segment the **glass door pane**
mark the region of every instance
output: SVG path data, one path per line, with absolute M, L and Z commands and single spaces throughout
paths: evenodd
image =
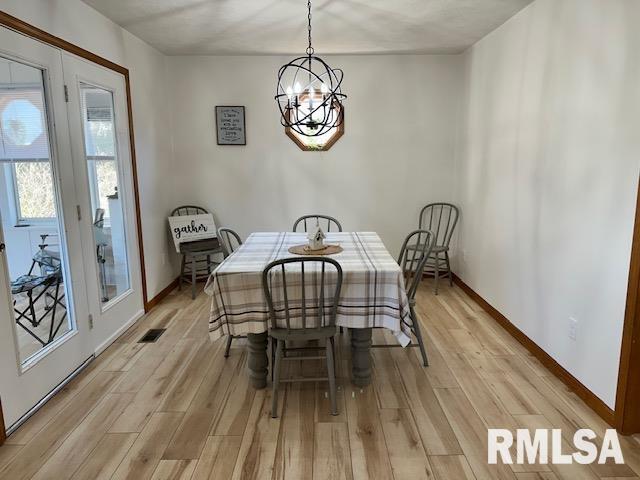
M 114 116 L 113 93 L 110 91 L 80 82 L 81 109 L 84 134 L 84 152 L 87 165 L 93 222 L 93 232 L 100 287 L 100 303 L 105 304 L 127 292 L 130 288 L 122 197 L 119 187 L 119 173 Z
M 0 57 L 0 207 L 10 285 L 10 291 L 19 358 L 23 365 L 75 329 L 68 293 L 69 284 L 61 224 L 61 217 L 52 159 L 43 71 L 35 67 Z

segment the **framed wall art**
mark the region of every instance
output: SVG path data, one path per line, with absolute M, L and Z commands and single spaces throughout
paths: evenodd
M 245 106 L 215 106 L 217 145 L 246 145 L 245 118 Z

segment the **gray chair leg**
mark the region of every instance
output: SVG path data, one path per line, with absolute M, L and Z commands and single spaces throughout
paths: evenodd
M 336 385 L 335 374 L 334 356 L 333 345 L 331 339 L 326 339 L 326 349 L 327 365 L 329 385 L 329 393 L 331 405 L 331 415 L 337 415 Z
M 450 286 L 453 287 L 452 271 L 451 270 L 449 256 L 447 251 L 445 251 L 445 258 L 449 280 Z
M 192 270 L 191 272 L 192 292 L 192 299 L 195 299 L 196 293 L 196 257 L 192 255 L 192 261 L 191 266 Z
M 435 264 L 434 271 L 434 290 L 436 296 L 438 293 L 439 270 L 439 253 L 436 252 L 435 257 L 435 261 L 434 266 Z
M 211 256 L 209 255 L 207 255 L 207 271 L 210 276 L 211 273 Z
M 180 273 L 178 291 L 182 290 L 183 276 L 184 276 L 185 268 L 185 259 L 186 257 L 183 253 L 181 263 L 181 269 Z
M 229 357 L 230 349 L 232 343 L 233 337 L 232 335 L 229 335 L 227 340 L 226 345 L 224 356 L 226 358 L 228 358 Z
M 413 328 L 413 332 L 416 337 L 421 353 L 423 361 L 423 365 L 428 368 L 429 364 L 428 359 L 421 332 L 419 321 L 413 307 L 410 307 L 411 316 L 412 320 Z
M 278 402 L 278 391 L 280 375 L 280 366 L 282 354 L 282 341 L 278 339 L 276 352 L 275 365 L 273 368 L 273 374 L 274 376 L 272 384 L 272 418 L 277 418 Z
M 270 364 L 271 372 L 271 379 L 273 383 L 274 378 L 275 362 L 276 342 L 276 340 L 272 338 L 271 337 L 270 345 L 271 344 L 270 349 L 271 347 L 271 366 Z

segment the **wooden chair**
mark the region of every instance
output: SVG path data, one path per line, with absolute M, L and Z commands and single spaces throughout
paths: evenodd
M 405 280 L 405 285 L 410 308 L 411 324 L 404 319 L 402 320 L 403 324 L 407 326 L 416 339 L 416 343 L 411 343 L 409 347 L 419 347 L 423 361 L 424 367 L 428 366 L 428 359 L 422 336 L 418 318 L 415 312 L 415 298 L 423 273 L 426 264 L 430 256 L 434 243 L 435 236 L 431 231 L 425 230 L 415 230 L 408 235 L 405 239 L 398 259 L 398 263 L 402 269 Z M 395 347 L 401 347 L 401 345 L 392 345 L 380 344 L 371 346 L 372 348 Z
M 234 230 L 227 228 L 218 228 L 218 239 L 225 259 L 235 252 L 240 245 L 242 245 L 242 241 L 239 235 Z M 243 338 L 247 338 L 246 335 L 228 335 L 225 350 L 224 357 L 228 359 L 233 339 Z
M 223 254 L 224 258 L 226 258 L 234 252 L 243 243 L 238 233 L 233 230 L 229 228 L 218 228 L 218 238 Z
M 427 273 L 432 273 L 434 277 L 434 291 L 437 296 L 438 290 L 438 284 L 441 270 L 444 270 L 446 276 L 448 276 L 451 287 L 453 282 L 449 256 L 449 244 L 458 220 L 459 214 L 459 210 L 455 205 L 448 203 L 441 202 L 428 204 L 422 209 L 419 219 L 419 229 L 430 230 L 434 235 L 434 244 L 432 251 L 425 267 Z
M 273 341 L 277 342 L 273 372 L 272 417 L 277 418 L 278 398 L 278 389 L 280 382 L 309 381 L 319 381 L 328 380 L 332 415 L 337 415 L 334 350 L 335 324 L 343 277 L 342 269 L 339 263 L 330 258 L 309 256 L 310 257 L 295 257 L 277 260 L 267 265 L 263 271 L 262 284 L 269 311 L 270 323 L 269 335 Z M 328 377 L 280 379 L 280 368 L 282 360 L 317 360 L 326 358 Z M 315 341 L 319 343 L 318 347 L 306 347 L 315 350 L 325 350 L 325 355 L 311 356 L 287 355 L 288 352 L 300 349 L 286 347 L 286 342 L 299 341 L 304 342 Z M 313 283 L 305 277 L 305 265 L 310 266 L 316 274 Z M 274 305 L 274 295 L 277 291 L 278 309 Z M 292 311 L 296 317 L 295 326 L 291 322 Z M 293 281 L 292 276 L 301 279 Z
M 182 254 L 181 269 L 179 280 L 179 289 L 181 291 L 183 280 L 191 284 L 192 299 L 195 299 L 197 281 L 205 279 L 211 274 L 213 267 L 219 263 L 211 260 L 211 256 L 223 253 L 222 249 L 217 238 L 213 238 L 183 243 L 180 246 L 180 253 Z M 197 206 L 187 205 L 183 205 L 173 210 L 171 216 L 190 215 L 206 214 L 209 213 L 205 208 Z
M 334 228 L 333 232 L 334 231 L 342 232 L 342 227 L 339 221 L 333 217 L 325 215 L 319 214 L 311 214 L 302 216 L 295 221 L 292 231 L 297 233 L 299 224 L 302 224 L 304 228 L 304 232 L 308 232 L 308 227 L 313 228 L 317 225 L 323 227 L 323 223 L 326 222 L 327 227 L 325 231 L 328 232 L 332 231 L 332 227 Z

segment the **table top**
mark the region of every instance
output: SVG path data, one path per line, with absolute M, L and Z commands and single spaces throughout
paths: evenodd
M 352 328 L 384 327 L 393 331 L 402 344 L 409 342 L 401 319 L 406 319 L 410 314 L 402 270 L 388 251 L 376 232 L 327 232 L 325 244 L 338 244 L 343 247 L 343 252 L 327 256 L 339 262 L 343 270 L 343 282 L 336 321 L 337 325 Z M 307 243 L 307 234 L 290 232 L 258 232 L 250 235 L 242 246 L 217 267 L 208 280 L 205 290 L 212 298 L 209 327 L 212 340 L 228 334 L 241 335 L 248 333 L 262 333 L 268 329 L 268 311 L 262 288 L 262 271 L 267 264 L 275 260 L 299 256 L 288 252 L 290 246 Z
M 284 258 L 299 256 L 288 251 L 289 247 L 308 243 L 307 234 L 303 232 L 257 232 L 251 234 L 235 253 L 222 263 L 214 273 L 222 274 L 235 273 L 262 272 L 265 266 L 272 261 Z M 384 245 L 377 233 L 373 232 L 327 232 L 324 244 L 336 244 L 344 247 L 341 253 L 326 256 L 339 262 L 344 272 L 353 271 L 368 271 L 372 269 L 401 273 L 401 269 Z

